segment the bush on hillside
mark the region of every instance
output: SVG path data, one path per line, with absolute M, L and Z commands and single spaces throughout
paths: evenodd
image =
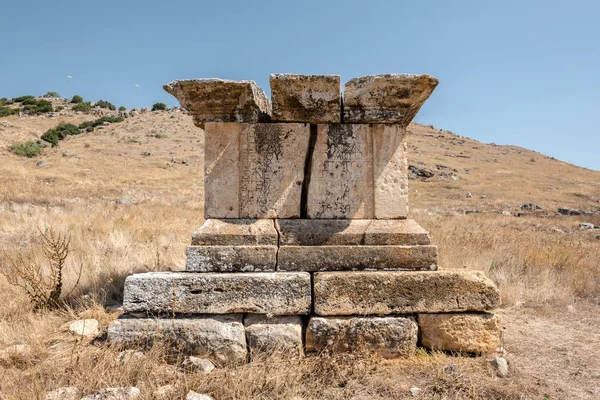
M 8 103 L 8 99 L 6 98 L 0 98 L 0 106 L 3 106 L 7 104 Z
M 30 158 L 37 156 L 41 153 L 42 149 L 41 145 L 35 142 L 31 141 L 26 142 L 13 144 L 11 147 L 11 151 L 16 154 L 22 156 Z
M 78 103 L 74 106 L 72 108 L 73 111 L 88 112 L 92 109 L 90 102 L 80 102 L 82 103 Z
M 82 97 L 78 95 L 74 95 L 71 100 L 71 103 L 75 104 L 82 103 L 83 103 L 83 99 Z
M 47 97 L 60 98 L 60 94 L 57 92 L 53 91 L 49 91 L 42 97 Z
M 18 113 L 18 110 L 9 108 L 9 107 L 0 106 L 0 117 L 4 117 L 12 115 Z
M 57 146 L 59 141 L 65 138 L 70 135 L 79 135 L 80 131 L 78 127 L 72 124 L 66 123 L 61 123 L 56 127 L 45 132 L 41 137 L 41 139 L 51 143 L 53 147 Z
M 119 111 L 126 111 L 126 107 L 122 106 L 120 106 L 118 110 Z
M 51 102 L 47 100 L 39 100 L 36 105 L 36 114 L 41 114 L 54 111 L 53 106 Z
M 104 108 L 111 110 L 116 110 L 116 107 L 111 103 L 107 101 L 101 100 L 99 100 L 96 104 L 97 107 Z
M 157 102 L 159 103 L 155 103 L 152 107 L 152 111 L 166 111 L 168 108 L 166 104 L 165 103 Z
M 22 105 L 35 105 L 37 104 L 37 100 L 36 99 L 32 97 L 33 98 L 27 98 L 22 101 Z
M 121 122 L 125 119 L 124 118 L 117 116 L 104 116 L 104 117 L 91 121 L 86 121 L 79 124 L 78 128 L 80 129 L 84 129 L 89 132 L 93 131 L 94 128 L 100 125 L 103 125 L 104 122 L 115 123 Z
M 27 95 L 26 96 L 22 96 L 11 99 L 16 103 L 23 103 L 24 101 L 32 99 L 35 100 L 35 96 Z

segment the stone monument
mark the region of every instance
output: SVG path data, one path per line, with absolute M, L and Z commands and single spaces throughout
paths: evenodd
M 490 311 L 499 304 L 499 289 L 480 271 L 441 269 L 437 263 L 437 248 L 431 244 L 428 232 L 408 217 L 408 179 L 406 147 L 406 128 L 439 82 L 429 75 L 387 74 L 355 78 L 346 83 L 342 97 L 339 76 L 276 74 L 270 76 L 272 104 L 255 82 L 214 79 L 181 80 L 165 85 L 165 90 L 177 98 L 205 134 L 205 222 L 193 236 L 187 251 L 186 272 L 137 273 L 125 279 L 123 315 L 109 327 L 108 340 L 120 346 L 148 346 L 158 340 L 167 341 L 187 353 L 209 357 L 219 363 L 243 362 L 257 352 L 279 351 L 292 355 L 323 351 L 368 351 L 387 358 L 411 354 L 419 345 L 431 349 L 477 353 L 493 352 L 499 344 L 499 321 Z

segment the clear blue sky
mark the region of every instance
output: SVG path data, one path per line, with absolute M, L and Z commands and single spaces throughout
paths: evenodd
M 440 84 L 415 120 L 485 142 L 520 145 L 578 165 L 600 170 L 600 1 L 511 0 L 507 1 L 456 0 L 384 1 L 371 0 L 317 1 L 158 1 L 154 0 L 56 1 L 3 1 L 0 28 L 0 98 L 57 91 L 66 98 L 78 93 L 88 100 L 106 99 L 118 105 L 138 107 L 160 101 L 176 106 L 176 100 L 161 90 L 164 83 L 181 78 L 215 77 L 254 80 L 268 92 L 268 74 L 281 72 L 341 74 L 344 82 L 354 77 L 378 73 L 428 73 L 440 78 Z

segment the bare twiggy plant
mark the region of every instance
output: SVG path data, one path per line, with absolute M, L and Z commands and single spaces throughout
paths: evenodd
M 0 272 L 7 280 L 12 285 L 20 288 L 26 292 L 34 310 L 49 309 L 56 308 L 61 305 L 61 296 L 63 289 L 63 270 L 70 251 L 70 236 L 55 232 L 51 227 L 44 232 L 40 231 L 41 246 L 46 262 L 41 264 L 33 253 L 26 254 L 20 253 L 15 257 L 11 257 L 6 251 L 3 251 L 6 265 Z M 74 288 L 78 284 L 81 277 L 81 267 Z

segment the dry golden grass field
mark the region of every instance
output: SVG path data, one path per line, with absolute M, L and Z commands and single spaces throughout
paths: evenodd
M 148 112 L 61 142 L 58 147 L 45 149 L 43 155 L 29 160 L 7 150 L 13 142 L 34 139 L 60 122 L 78 122 L 94 119 L 89 115 L 67 113 L 56 118 L 2 117 L 13 126 L 0 127 L 0 255 L 0 268 L 7 269 L 7 256 L 40 253 L 40 232 L 50 228 L 71 236 L 71 250 L 66 266 L 65 289 L 69 291 L 82 267 L 81 280 L 69 298 L 68 310 L 34 312 L 24 294 L 0 276 L 0 351 L 13 344 L 28 344 L 30 351 L 19 359 L 0 362 L 0 399 L 42 399 L 47 391 L 63 386 L 77 386 L 87 395 L 103 387 L 138 386 L 143 399 L 159 398 L 154 392 L 160 387 L 171 399 L 183 399 L 188 390 L 211 394 L 216 400 L 245 399 L 600 399 L 600 230 L 579 230 L 579 223 L 600 224 L 600 214 L 565 216 L 557 214 L 558 207 L 600 212 L 600 172 L 583 169 L 522 148 L 485 144 L 426 126 L 411 124 L 408 140 L 410 162 L 437 172 L 429 181 L 410 180 L 411 217 L 431 231 L 433 242 L 439 247 L 441 267 L 485 270 L 500 287 L 503 303 L 499 312 L 504 330 L 504 346 L 510 365 L 509 378 L 496 377 L 485 356 L 479 358 L 422 352 L 409 359 L 387 361 L 366 355 L 309 356 L 296 360 L 262 359 L 240 367 L 219 368 L 209 375 L 182 371 L 167 350 L 155 347 L 141 361 L 119 362 L 119 353 L 101 338 L 91 341 L 75 338 L 65 328 L 65 323 L 80 317 L 98 318 L 103 330 L 120 312 L 107 310 L 106 306 L 120 303 L 123 279 L 134 271 L 183 270 L 186 248 L 193 232 L 203 223 L 203 134 L 184 113 Z M 521 204 L 536 203 L 544 210 L 524 213 Z M 408 390 L 416 386 L 423 391 L 415 398 Z M 47 166 L 37 166 L 38 160 L 46 160 Z

